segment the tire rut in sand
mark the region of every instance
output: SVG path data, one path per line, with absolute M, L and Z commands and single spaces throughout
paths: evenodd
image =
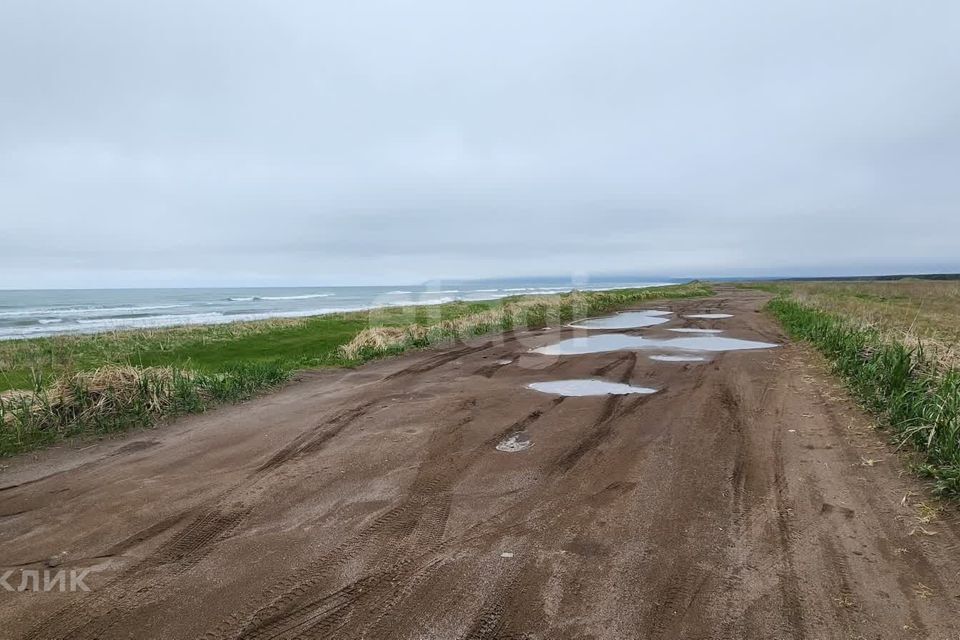
M 486 343 L 480 345 L 464 347 L 450 351 L 446 351 L 428 358 L 424 361 L 409 366 L 386 376 L 383 381 L 388 381 L 412 375 L 428 372 L 459 359 L 465 356 L 516 340 L 516 338 L 508 338 L 497 345 Z
M 664 637 L 683 621 L 685 616 L 699 596 L 710 576 L 709 572 L 699 570 L 695 567 L 688 567 L 685 571 L 675 577 L 673 582 L 657 603 L 649 619 L 649 630 L 648 638 L 655 639 Z M 679 637 L 671 632 L 669 637 Z
M 344 624 L 360 599 L 372 597 L 386 586 L 392 586 L 408 566 L 401 559 L 420 545 L 435 546 L 441 541 L 449 509 L 450 493 L 445 489 L 457 470 L 449 469 L 446 474 L 418 478 L 402 502 L 374 520 L 369 526 L 316 560 L 295 575 L 274 586 L 262 601 L 267 600 L 267 605 L 253 607 L 249 613 L 229 620 L 216 631 L 204 636 L 208 638 L 284 638 L 291 632 L 315 627 L 319 630 Z M 337 580 L 341 569 L 356 557 L 374 553 L 379 559 L 376 564 L 393 566 L 383 570 L 367 567 L 368 573 L 359 579 L 329 594 L 324 593 L 327 585 Z
M 163 596 L 164 587 L 198 563 L 210 552 L 215 544 L 229 535 L 247 515 L 247 510 L 225 510 L 215 507 L 204 512 L 150 555 L 106 584 L 64 607 L 55 615 L 44 621 L 25 637 L 29 640 L 81 640 L 99 638 L 108 630 L 137 608 Z
M 134 570 L 139 571 L 176 563 L 184 568 L 197 563 L 211 550 L 211 546 L 219 539 L 235 529 L 248 514 L 250 509 L 239 509 L 232 511 L 225 511 L 215 507 L 202 515 L 168 541 L 161 545 L 158 550 L 143 560 Z
M 643 396 L 627 401 L 628 395 L 611 395 L 605 399 L 600 413 L 596 419 L 584 429 L 587 434 L 552 463 L 553 472 L 567 473 L 585 456 L 596 449 L 612 435 L 616 421 L 632 414 L 648 401 L 651 396 Z
M 162 597 L 161 588 L 204 559 L 218 542 L 228 537 L 250 513 L 252 508 L 244 503 L 265 489 L 267 475 L 284 463 L 320 449 L 324 444 L 365 413 L 371 403 L 366 403 L 340 413 L 309 432 L 300 436 L 261 465 L 247 481 L 223 494 L 188 524 L 148 556 L 93 593 L 65 606 L 52 620 L 39 624 L 28 638 L 45 639 L 55 638 L 96 638 L 136 609 Z M 117 544 L 123 549 L 166 531 L 185 517 L 179 513 Z
M 255 470 L 254 475 L 264 473 L 272 470 L 291 460 L 321 450 L 325 444 L 358 419 L 364 415 L 373 402 L 367 402 L 339 413 L 311 430 L 300 435 L 277 452 Z
M 417 474 L 401 502 L 346 541 L 315 560 L 294 575 L 277 583 L 255 602 L 251 602 L 245 613 L 235 614 L 203 637 L 210 640 L 232 638 L 280 638 L 307 633 L 307 638 L 337 630 L 338 637 L 347 637 L 351 623 L 366 618 L 356 612 L 372 607 L 370 618 L 376 609 L 376 603 L 403 599 L 411 580 L 423 580 L 425 568 L 443 565 L 436 557 L 446 542 L 443 538 L 452 497 L 451 487 L 487 449 L 491 442 L 498 441 L 502 434 L 526 428 L 562 402 L 564 398 L 557 398 L 513 423 L 500 433 L 459 457 L 450 457 L 449 452 L 458 450 L 463 427 L 473 420 L 469 414 L 445 429 L 433 442 Z M 356 558 L 371 555 L 375 557 L 364 565 L 365 575 L 332 593 L 328 590 L 338 579 L 343 568 Z M 470 411 L 476 403 L 468 400 L 459 407 L 461 411 Z
M 783 614 L 788 622 L 790 636 L 796 640 L 804 640 L 806 636 L 800 585 L 793 556 L 793 552 L 791 516 L 792 506 L 789 501 L 789 495 L 785 475 L 782 441 L 782 430 L 778 427 L 774 433 L 773 448 L 775 469 L 774 473 L 775 521 L 779 549 L 784 568 L 778 576 L 778 588 L 782 602 Z
M 529 615 L 531 607 L 523 607 L 524 603 L 534 603 L 538 601 L 533 595 L 535 573 L 533 564 L 528 562 L 515 568 L 508 569 L 502 573 L 492 594 L 487 597 L 480 609 L 473 617 L 464 633 L 459 636 L 459 640 L 522 640 L 533 639 L 534 635 L 518 629 L 531 624 L 530 620 L 523 620 Z
M 424 549 L 435 547 L 442 540 L 450 507 L 450 487 L 465 469 L 456 458 L 449 458 L 449 450 L 456 450 L 462 436 L 461 429 L 473 419 L 467 415 L 449 426 L 434 440 L 412 483 L 401 501 L 358 532 L 289 577 L 276 583 L 254 602 L 250 602 L 245 611 L 230 617 L 204 637 L 209 638 L 265 638 L 282 637 L 297 630 L 343 626 L 361 601 L 395 587 L 408 570 L 409 558 L 421 556 Z M 327 590 L 338 580 L 342 570 L 358 557 L 373 557 L 365 566 L 366 575 L 331 593 Z M 466 401 L 459 410 L 469 411 L 476 402 Z

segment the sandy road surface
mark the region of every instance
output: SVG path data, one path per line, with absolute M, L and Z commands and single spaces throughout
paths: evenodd
M 615 352 L 558 358 L 528 353 L 562 337 L 557 328 L 406 356 L 350 371 L 315 374 L 270 396 L 78 451 L 60 449 L 12 463 L 0 477 L 0 567 L 44 570 L 44 560 L 59 554 L 60 569 L 96 568 L 86 579 L 89 593 L 0 593 L 0 636 L 7 638 L 314 638 L 955 638 L 960 636 L 960 549 L 954 525 L 941 521 L 918 524 L 920 489 L 804 346 L 716 354 L 708 363 L 654 363 L 645 352 Z M 666 327 L 722 327 L 733 337 L 784 343 L 776 324 L 759 312 L 763 295 L 730 290 L 712 299 L 652 304 L 679 312 L 669 324 L 637 331 L 643 336 L 671 336 Z M 583 376 L 658 388 L 652 396 L 559 398 L 523 388 L 527 383 Z M 520 453 L 497 452 L 495 444 L 522 431 L 533 445 Z M 725 310 L 735 317 L 723 320 L 686 320 L 682 313 Z

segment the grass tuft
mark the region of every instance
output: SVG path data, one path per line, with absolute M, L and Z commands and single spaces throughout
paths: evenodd
M 0 455 L 12 455 L 71 437 L 89 435 L 102 435 L 153 424 L 160 419 L 186 413 L 199 412 L 221 403 L 238 401 L 287 380 L 289 372 L 278 365 L 255 363 L 215 374 L 172 368 L 146 368 L 110 366 L 57 379 L 49 386 L 35 390 L 14 390 L 0 393 Z

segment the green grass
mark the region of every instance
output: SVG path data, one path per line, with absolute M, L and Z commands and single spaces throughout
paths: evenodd
M 188 413 L 197 413 L 222 403 L 241 401 L 287 380 L 291 372 L 275 364 L 250 363 L 228 367 L 220 373 L 214 374 L 170 368 L 110 368 L 60 379 L 48 387 L 30 394 L 12 394 L 0 399 L 0 455 L 8 456 L 42 447 L 68 438 L 98 436 L 149 426 L 161 419 Z
M 701 282 L 675 286 L 539 296 L 519 296 L 495 301 L 447 303 L 443 305 L 402 307 L 316 317 L 138 331 L 125 331 L 83 336 L 64 336 L 0 342 L 0 429 L 0 455 L 12 455 L 76 436 L 99 436 L 153 423 L 171 416 L 202 411 L 222 403 L 245 399 L 285 381 L 298 369 L 335 366 L 351 366 L 406 350 L 521 327 L 537 327 L 610 311 L 648 300 L 710 295 L 713 289 Z M 391 339 L 378 347 L 364 341 L 367 336 L 378 336 L 388 332 Z M 344 348 L 351 344 L 358 345 L 354 351 Z
M 777 282 L 744 282 L 742 283 L 736 283 L 735 286 L 738 289 L 758 290 L 778 295 L 782 295 L 790 292 L 789 286 L 783 283 Z
M 922 342 L 926 357 L 946 368 L 960 368 L 960 280 L 933 280 L 907 277 L 901 279 L 834 281 L 789 281 L 752 283 L 737 285 L 743 288 L 761 289 L 817 309 L 846 318 L 862 327 L 880 331 L 886 340 L 899 342 L 911 348 Z
M 808 341 L 822 351 L 862 404 L 881 419 L 881 423 L 893 431 L 902 444 L 910 444 L 923 458 L 918 470 L 932 479 L 937 493 L 960 498 L 960 371 L 928 358 L 921 341 L 911 346 L 893 338 L 881 328 L 865 326 L 856 318 L 839 315 L 787 297 L 777 297 L 767 307 L 780 321 L 792 337 Z
M 296 319 L 280 319 L 217 325 L 176 327 L 143 331 L 120 331 L 91 335 L 72 335 L 24 340 L 0 341 L 0 391 L 11 389 L 34 389 L 56 378 L 109 365 L 127 366 L 170 366 L 215 373 L 237 365 L 252 363 L 279 364 L 289 369 L 347 365 L 352 363 L 338 356 L 338 348 L 372 323 L 390 326 L 402 326 L 412 323 L 426 325 L 442 320 L 453 319 L 492 308 L 498 301 L 456 302 L 442 305 L 406 307 Z

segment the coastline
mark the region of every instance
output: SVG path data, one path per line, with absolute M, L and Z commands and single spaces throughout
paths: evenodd
M 88 335 L 120 330 L 147 330 L 180 326 L 200 326 L 290 318 L 300 318 L 368 311 L 384 308 L 440 305 L 453 302 L 484 302 L 511 298 L 520 295 L 556 295 L 578 289 L 584 291 L 603 291 L 627 288 L 644 288 L 674 284 L 669 282 L 647 282 L 617 283 L 600 281 L 579 287 L 555 281 L 525 282 L 500 281 L 489 287 L 474 284 L 441 286 L 425 285 L 401 287 L 383 286 L 206 288 L 0 291 L 0 341 L 64 335 Z
M 545 295 L 527 293 L 483 300 L 455 301 L 438 304 L 409 304 L 295 317 L 277 317 L 210 324 L 189 324 L 143 329 L 120 329 L 95 333 L 75 333 L 0 341 L 0 391 L 11 389 L 37 389 L 56 377 L 112 365 L 155 366 L 175 366 L 212 372 L 240 363 L 283 363 L 287 369 L 351 365 L 351 361 L 338 355 L 337 350 L 364 329 L 375 326 L 431 325 L 530 299 L 548 303 L 569 293 Z M 689 290 L 690 285 L 664 285 L 653 287 L 613 289 L 587 293 L 591 295 L 602 295 L 611 291 L 657 292 L 658 296 L 668 297 Z
M 401 307 L 320 317 L 137 331 L 120 331 L 90 336 L 63 336 L 0 343 L 0 455 L 16 454 L 68 438 L 96 436 L 149 425 L 174 415 L 201 412 L 219 404 L 240 401 L 276 387 L 299 370 L 333 366 L 349 367 L 406 351 L 519 329 L 562 325 L 578 319 L 655 300 L 703 296 L 713 293 L 709 285 L 694 282 L 683 285 L 598 292 L 574 292 L 549 296 L 521 296 L 498 300 Z M 367 342 L 365 338 L 384 330 L 391 334 L 390 340 Z

